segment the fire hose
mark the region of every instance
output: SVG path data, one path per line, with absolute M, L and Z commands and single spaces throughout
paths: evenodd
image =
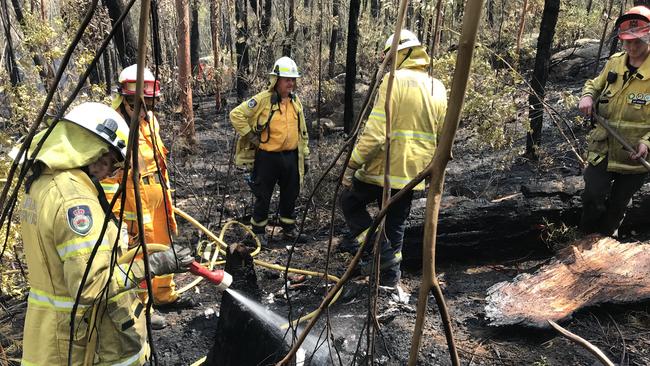
M 214 243 L 218 244 L 218 250 L 213 252 L 206 266 L 195 261 L 191 265 L 189 271 L 197 276 L 192 282 L 176 291 L 180 294 L 192 288 L 201 282 L 204 278 L 217 285 L 219 290 L 224 290 L 228 288 L 232 282 L 232 278 L 230 274 L 222 270 L 213 271 L 215 265 L 226 263 L 224 260 L 217 261 L 217 252 L 226 255 L 225 249 L 228 245 L 224 242 L 223 238 L 228 228 L 234 225 L 239 225 L 255 239 L 256 243 L 256 249 L 251 253 L 251 257 L 257 255 L 261 250 L 261 244 L 257 238 L 249 227 L 237 221 L 228 221 L 223 227 L 218 237 L 208 229 L 188 214 L 178 208 L 174 207 L 174 212 L 188 221 L 207 235 Z M 286 270 L 291 273 L 299 274 L 317 277 L 324 277 L 325 273 L 305 270 L 269 263 L 254 258 L 254 264 L 270 269 L 284 272 Z M 124 264 L 129 262 L 136 255 L 138 248 L 133 248 L 128 251 L 118 259 L 118 264 Z M 147 250 L 151 253 L 167 250 L 168 246 L 161 244 L 147 244 Z M 315 310 L 297 320 L 292 322 L 293 327 L 310 319 L 315 315 Z M 338 283 L 339 278 L 328 273 L 327 278 Z M 333 303 L 337 300 L 343 290 L 339 290 L 332 302 Z M 289 328 L 289 324 L 285 324 L 280 327 L 284 329 Z

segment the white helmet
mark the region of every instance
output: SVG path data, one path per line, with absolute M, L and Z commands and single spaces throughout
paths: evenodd
M 269 74 L 274 76 L 292 78 L 297 78 L 301 77 L 296 64 L 291 58 L 284 56 L 275 61 L 273 69 Z
M 129 127 L 121 115 L 113 109 L 104 104 L 93 102 L 86 102 L 75 107 L 63 117 L 63 120 L 73 123 L 80 126 L 94 134 L 103 140 L 117 152 L 123 161 L 126 156 L 126 149 L 129 133 Z
M 422 46 L 416 35 L 410 31 L 403 28 L 400 33 L 400 37 L 398 45 L 397 51 L 408 48 L 413 47 Z M 384 53 L 388 52 L 393 42 L 394 34 L 389 37 L 385 43 L 384 49 Z
M 118 92 L 123 95 L 134 95 L 136 92 L 137 70 L 137 63 L 122 70 L 118 79 L 119 86 L 118 87 Z M 145 67 L 144 70 L 144 88 L 143 95 L 150 98 L 160 96 L 160 84 L 149 69 Z

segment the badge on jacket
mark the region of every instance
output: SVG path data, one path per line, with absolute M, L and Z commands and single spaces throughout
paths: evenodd
M 78 205 L 80 206 L 75 206 L 68 209 L 67 214 L 68 224 L 72 231 L 82 236 L 87 235 L 90 231 L 92 227 L 93 223 L 92 215 L 89 206 L 85 205 Z
M 257 105 L 257 101 L 254 99 L 250 99 L 247 104 L 249 108 L 253 108 Z

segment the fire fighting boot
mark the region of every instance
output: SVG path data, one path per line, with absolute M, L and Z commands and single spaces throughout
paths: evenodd
M 291 244 L 295 243 L 304 244 L 302 243 L 307 243 L 309 240 L 308 236 L 304 234 L 299 234 L 299 232 L 295 227 L 293 228 L 283 229 L 282 232 L 282 239 L 283 241 L 291 243 Z
M 399 264 L 398 264 L 388 268 L 380 270 L 380 277 L 379 282 L 380 286 L 388 287 L 390 288 L 394 288 L 398 285 L 401 278 L 401 272 Z
M 167 323 L 165 317 L 161 315 L 161 314 L 154 310 L 151 315 L 150 318 L 151 329 L 157 330 L 164 329 L 167 325 Z
M 355 240 L 346 236 L 341 241 L 337 247 L 337 251 L 341 253 L 348 253 L 354 255 L 355 255 L 358 250 L 360 246 L 358 242 Z
M 190 297 L 182 296 L 178 296 L 176 300 L 170 303 L 156 304 L 159 309 L 190 309 L 196 307 L 196 301 Z

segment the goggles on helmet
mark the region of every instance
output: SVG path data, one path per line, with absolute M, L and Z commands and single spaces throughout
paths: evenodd
M 144 97 L 151 98 L 160 96 L 160 84 L 158 80 L 153 81 L 144 81 L 143 87 L 143 91 Z M 134 95 L 136 92 L 136 80 L 129 80 L 127 79 L 122 82 L 120 89 L 120 93 L 123 95 Z

